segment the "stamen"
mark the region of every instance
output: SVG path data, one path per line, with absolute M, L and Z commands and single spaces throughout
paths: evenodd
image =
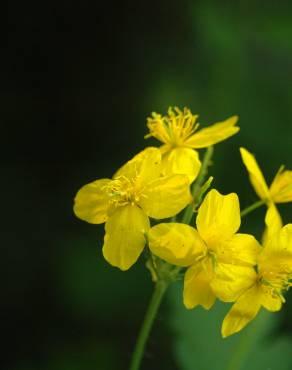
M 112 206 L 116 207 L 123 206 L 129 204 L 134 204 L 138 202 L 143 195 L 141 190 L 139 186 L 137 186 L 137 181 L 138 177 L 129 180 L 126 176 L 119 176 L 103 187 L 109 196 L 109 201 Z
M 277 270 L 273 271 L 265 271 L 261 273 L 260 278 L 260 282 L 264 285 L 269 287 L 278 293 L 283 291 L 284 290 L 288 290 L 292 285 L 292 274 L 290 271 L 289 267 L 285 265 L 280 265 L 282 266 L 277 266 Z
M 162 116 L 156 113 L 152 113 L 152 117 L 147 119 L 147 125 L 150 133 L 144 137 L 148 138 L 152 136 L 156 138 L 165 144 L 169 144 L 173 146 L 178 146 L 183 145 L 186 140 L 196 131 L 199 125 L 196 123 L 197 115 L 193 115 L 189 109 L 185 107 L 182 112 L 178 107 L 170 107 L 168 110 L 168 115 Z

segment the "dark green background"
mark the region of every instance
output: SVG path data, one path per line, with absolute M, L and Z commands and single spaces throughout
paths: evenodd
M 83 185 L 97 178 L 110 177 L 121 164 L 154 140 L 147 142 L 142 138 L 146 133 L 146 117 L 153 111 L 164 113 L 169 105 L 187 106 L 199 114 L 202 127 L 236 114 L 240 116 L 240 134 L 217 146 L 211 174 L 215 176 L 214 185 L 222 193 L 238 192 L 243 208 L 257 199 L 249 183 L 239 155 L 238 146 L 244 146 L 255 153 L 269 182 L 282 163 L 292 169 L 291 148 L 292 124 L 292 7 L 289 2 L 215 1 L 131 1 L 100 3 L 93 1 L 72 2 L 63 0 L 47 2 L 11 2 L 5 15 L 7 34 L 3 56 L 2 133 L 2 212 L 3 216 L 2 263 L 1 335 L 5 342 L 1 358 L 5 370 L 118 370 L 127 368 L 133 346 L 152 288 L 150 278 L 142 260 L 127 272 L 121 272 L 105 263 L 101 253 L 103 226 L 90 225 L 76 219 L 71 211 L 74 194 Z M 208 315 L 199 309 L 188 313 L 181 306 L 181 288 L 176 287 L 165 302 L 148 346 L 143 369 L 196 370 L 225 369 L 225 360 L 220 357 L 223 340 L 219 336 L 221 306 Z M 277 338 L 292 332 L 292 298 L 279 315 L 269 335 L 272 345 Z M 259 238 L 262 231 L 264 210 L 259 210 L 243 224 L 243 231 L 254 232 Z M 292 204 L 280 206 L 285 222 L 291 222 Z M 203 352 L 215 355 L 215 365 L 206 365 L 210 359 Z M 267 369 L 266 365 L 255 365 L 256 370 Z M 225 347 L 227 359 L 233 350 Z M 252 362 L 261 361 L 255 352 Z M 266 364 L 273 370 L 280 364 L 275 360 L 277 365 Z M 191 338 L 185 346 L 188 337 L 183 333 L 188 330 Z M 246 368 L 253 370 L 250 362 Z

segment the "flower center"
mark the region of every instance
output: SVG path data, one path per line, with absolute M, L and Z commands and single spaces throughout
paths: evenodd
M 152 137 L 152 136 L 156 138 L 162 142 L 168 144 L 172 146 L 182 146 L 187 139 L 195 132 L 199 125 L 196 123 L 197 115 L 193 115 L 189 109 L 185 108 L 181 111 L 178 107 L 168 108 L 168 115 L 162 116 L 156 113 L 152 113 L 152 117 L 147 119 L 147 125 L 150 132 L 145 138 Z
M 143 196 L 141 187 L 137 186 L 137 178 L 132 179 L 128 179 L 128 178 L 124 176 L 120 176 L 113 180 L 107 185 L 105 186 L 105 190 L 109 197 L 109 201 L 112 206 L 117 207 L 123 206 L 129 204 L 134 204 L 138 203 L 142 196 Z
M 216 270 L 217 262 L 217 257 L 216 253 L 212 250 L 208 248 L 206 248 L 206 250 L 199 255 L 195 261 L 201 263 L 204 268 L 210 272 L 210 271 L 214 272 Z M 210 269 L 211 267 L 211 271 Z
M 292 285 L 291 279 L 292 275 L 290 271 L 289 266 L 284 264 L 280 264 L 282 265 L 277 265 L 277 269 L 271 269 L 258 272 L 258 283 L 263 285 L 269 290 L 271 295 L 280 297 L 284 303 L 285 300 L 282 294 L 284 290 L 288 290 Z

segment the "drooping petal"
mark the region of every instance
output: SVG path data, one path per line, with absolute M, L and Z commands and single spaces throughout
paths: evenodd
M 106 187 L 111 181 L 110 179 L 101 179 L 90 183 L 82 187 L 78 192 L 75 198 L 74 211 L 75 215 L 79 218 L 90 223 L 94 224 L 98 224 L 103 223 L 107 220 L 108 216 L 108 210 L 110 206 L 109 201 L 110 199 L 105 189 Z
M 189 148 L 177 147 L 164 154 L 162 158 L 162 171 L 164 175 L 181 174 L 188 175 L 190 183 L 194 181 L 198 174 L 201 166 L 201 162 L 200 162 L 198 153 L 194 150 Z
M 256 161 L 254 156 L 244 148 L 240 148 L 240 151 L 243 162 L 249 174 L 250 181 L 255 191 L 260 198 L 264 200 L 270 198 L 270 195 L 268 187 L 261 171 Z
M 240 223 L 240 213 L 239 202 L 237 194 L 233 193 L 227 195 L 223 195 L 213 188 L 206 196 L 199 209 L 197 219 L 196 221 L 198 230 L 200 235 L 209 246 L 215 246 L 220 242 L 227 240 L 239 229 Z
M 216 123 L 209 127 L 202 129 L 195 133 L 191 136 L 185 141 L 185 145 L 192 148 L 204 148 L 210 146 L 226 139 L 234 135 L 239 131 L 239 127 L 235 126 L 238 120 L 238 116 L 232 116 L 224 121 Z
M 242 295 L 232 307 L 228 313 L 225 317 L 223 321 L 221 332 L 223 337 L 226 337 L 238 332 L 246 326 L 251 320 L 255 318 L 261 307 L 261 301 L 260 303 L 261 295 L 259 289 L 256 284 Z
M 137 183 L 146 184 L 159 176 L 161 171 L 161 153 L 159 149 L 152 147 L 148 147 L 139 153 L 130 160 L 119 169 L 115 174 L 113 178 L 116 179 L 123 176 L 130 180 L 135 180 Z
M 189 188 L 189 181 L 187 176 L 183 175 L 174 175 L 170 176 L 161 177 L 149 183 L 144 189 L 143 194 L 139 203 L 149 217 L 160 219 L 171 217 L 177 214 L 191 202 L 191 196 Z
M 225 302 L 233 302 L 256 282 L 257 276 L 256 272 L 252 266 L 246 266 L 234 265 L 230 263 L 222 263 L 218 262 L 216 266 L 215 271 L 214 277 L 210 284 L 214 292 L 218 298 Z
M 280 170 L 277 174 L 271 185 L 270 189 L 270 193 L 272 198 L 274 202 L 279 203 L 281 203 L 292 202 L 292 171 L 282 171 Z
M 149 241 L 149 245 L 151 252 L 164 260 L 172 264 L 180 266 L 189 266 L 195 262 L 198 257 L 206 253 L 206 246 L 195 229 L 189 225 L 178 223 L 161 223 L 151 228 L 148 235 Z
M 186 308 L 191 309 L 199 305 L 203 306 L 207 310 L 212 307 L 216 299 L 216 297 L 210 285 L 213 276 L 212 265 L 209 259 L 203 262 L 198 262 L 187 270 L 185 274 L 184 283 L 183 300 Z
M 272 312 L 275 312 L 280 310 L 282 306 L 282 301 L 280 296 L 275 294 L 269 286 L 261 285 L 261 305 L 268 310 Z
M 145 214 L 140 208 L 134 205 L 126 205 L 126 206 L 118 208 L 115 211 L 110 217 L 105 226 L 105 231 L 106 233 L 104 238 L 103 253 L 104 257 L 110 264 L 119 268 L 122 270 L 127 270 L 136 262 L 144 247 L 145 243 L 145 233 L 149 230 L 150 226 L 148 217 Z
M 257 240 L 251 235 L 238 233 L 234 235 L 229 239 L 220 243 L 216 247 L 216 253 L 217 257 L 220 262 L 232 264 L 236 265 L 249 266 L 254 266 L 256 263 L 258 255 L 261 251 L 261 247 Z

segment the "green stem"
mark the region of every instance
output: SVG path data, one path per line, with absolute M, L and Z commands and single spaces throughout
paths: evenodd
M 200 189 L 203 184 L 205 180 L 205 178 L 208 172 L 208 167 L 210 164 L 211 158 L 213 154 L 214 149 L 213 146 L 211 146 L 207 148 L 207 149 L 204 156 L 199 174 L 192 188 L 192 193 L 194 200 L 186 209 L 182 219 L 182 223 L 189 224 L 191 221 L 196 203 L 196 197 L 199 193 Z
M 138 370 L 140 366 L 143 356 L 145 348 L 146 343 L 148 338 L 160 304 L 166 290 L 168 286 L 167 282 L 160 280 L 156 282 L 154 291 L 146 313 L 133 353 L 129 370 Z
M 264 200 L 260 200 L 247 207 L 243 210 L 241 212 L 241 216 L 242 218 L 256 209 L 260 207 L 266 203 Z
M 181 222 L 185 224 L 189 224 L 191 221 L 193 214 L 193 204 L 190 204 L 186 209 L 185 211 Z

